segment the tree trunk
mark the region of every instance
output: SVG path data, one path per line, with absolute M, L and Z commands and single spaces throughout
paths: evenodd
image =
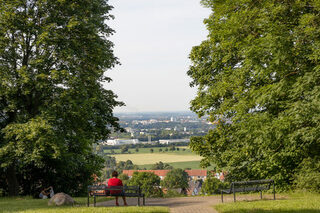
M 18 196 L 19 194 L 19 185 L 16 174 L 16 169 L 14 164 L 11 165 L 11 166 L 7 168 L 6 175 L 6 179 L 8 186 L 9 196 Z

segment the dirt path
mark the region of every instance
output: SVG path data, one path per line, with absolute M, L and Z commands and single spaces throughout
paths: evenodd
M 212 206 L 221 203 L 221 199 L 220 196 L 197 196 L 193 197 L 189 197 L 169 198 L 146 198 L 146 206 L 164 206 L 169 208 L 171 213 L 217 213 Z M 237 201 L 244 200 L 250 200 L 259 199 L 259 195 L 242 195 L 237 197 Z M 97 202 L 97 206 L 115 206 L 115 200 L 98 203 Z M 129 206 L 137 206 L 137 198 L 127 198 L 127 202 Z M 233 202 L 233 196 L 229 195 L 224 196 L 224 202 Z M 265 198 L 271 199 L 271 195 L 268 195 L 263 197 Z M 123 205 L 122 200 L 123 199 L 119 198 L 120 205 Z M 141 201 L 142 204 L 142 198 Z

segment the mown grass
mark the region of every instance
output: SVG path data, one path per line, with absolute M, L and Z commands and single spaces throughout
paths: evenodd
M 154 164 L 160 161 L 164 162 L 165 163 L 182 162 L 191 161 L 199 161 L 203 158 L 197 155 L 183 155 L 173 154 L 161 153 L 147 153 L 143 154 L 129 154 L 111 155 L 116 158 L 117 161 L 122 161 L 131 160 L 134 164 L 141 165 L 145 165 L 146 163 L 150 164 Z
M 114 213 L 135 212 L 168 212 L 168 208 L 164 207 L 132 207 L 134 206 L 126 207 L 85 207 L 86 198 L 75 198 L 78 204 L 74 207 L 66 206 L 59 207 L 55 206 L 48 206 L 48 200 L 34 199 L 27 197 L 17 198 L 0 198 L 0 212 L 3 213 L 52 213 L 100 213 L 110 212 Z M 105 201 L 111 198 L 98 198 L 97 202 Z
M 270 212 L 279 213 L 320 213 L 320 194 L 302 193 L 294 193 L 288 195 L 286 199 L 273 200 L 269 200 L 241 201 L 234 203 L 228 203 L 220 204 L 213 207 L 220 213 L 272 213 Z

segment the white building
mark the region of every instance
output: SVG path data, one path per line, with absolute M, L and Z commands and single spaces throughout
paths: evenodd
M 113 139 L 111 140 L 112 139 L 108 140 L 107 141 L 106 145 L 112 145 L 110 146 L 120 145 L 124 145 L 135 144 L 139 143 L 139 140 L 137 139 Z
M 189 143 L 190 141 L 190 139 L 169 139 L 167 140 L 159 140 L 159 143 L 162 144 L 179 143 L 185 142 Z

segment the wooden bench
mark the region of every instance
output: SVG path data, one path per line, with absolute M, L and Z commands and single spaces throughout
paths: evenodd
M 88 192 L 87 205 L 89 208 L 90 200 L 90 196 L 93 196 L 94 200 L 94 208 L 96 205 L 96 197 L 99 196 L 104 196 L 102 197 L 111 196 L 118 196 L 133 197 L 137 197 L 138 199 L 138 206 L 140 206 L 140 198 L 143 198 L 143 205 L 145 205 L 145 196 L 141 191 L 140 186 L 109 186 L 109 187 L 105 185 L 89 185 L 88 188 Z M 112 193 L 109 192 L 112 191 Z M 116 192 L 118 191 L 119 193 Z
M 264 190 L 268 190 L 271 188 L 271 184 L 273 187 L 273 191 L 274 199 L 275 201 L 275 188 L 274 181 L 270 179 L 271 180 L 256 180 L 248 181 L 232 182 L 229 189 L 220 189 L 221 193 L 221 199 L 223 203 L 223 193 L 225 193 L 229 194 L 233 193 L 234 197 L 234 202 L 236 202 L 236 197 L 235 193 L 238 192 L 247 192 L 260 191 L 260 196 L 262 200 L 262 191 Z

